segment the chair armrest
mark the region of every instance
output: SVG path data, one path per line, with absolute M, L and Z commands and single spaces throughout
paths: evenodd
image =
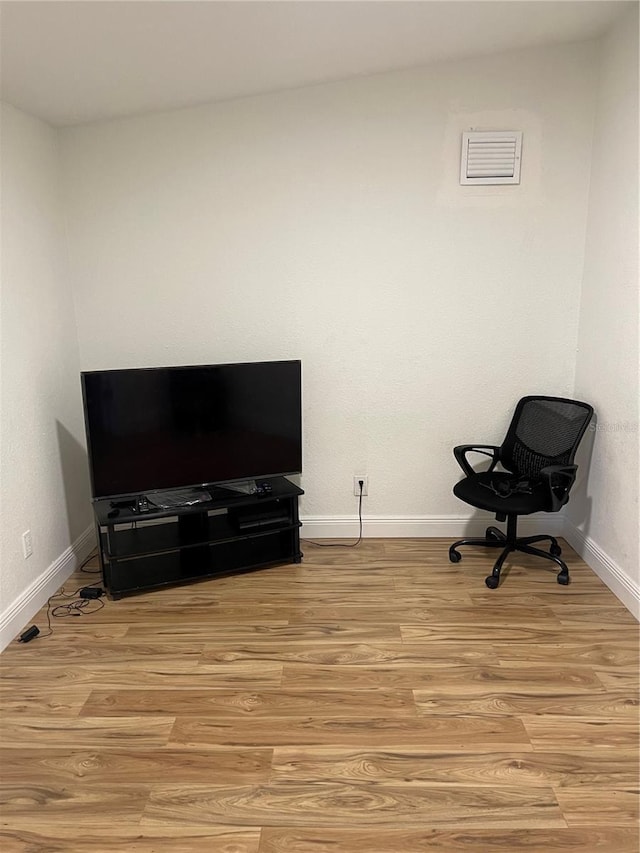
M 555 512 L 561 509 L 569 501 L 569 492 L 576 478 L 577 465 L 553 465 L 541 469 L 540 474 L 540 479 L 547 487 L 549 496 L 550 506 L 548 511 Z
M 454 447 L 453 452 L 456 459 L 463 471 L 468 477 L 475 476 L 477 473 L 471 466 L 466 457 L 468 452 L 476 452 L 491 457 L 492 461 L 488 471 L 493 471 L 499 460 L 499 447 L 491 445 L 462 445 Z

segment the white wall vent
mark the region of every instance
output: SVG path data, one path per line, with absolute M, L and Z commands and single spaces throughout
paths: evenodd
M 462 138 L 462 149 L 460 179 L 460 184 L 468 185 L 507 184 L 520 184 L 520 175 L 522 131 L 511 131 L 509 132 L 464 132 Z

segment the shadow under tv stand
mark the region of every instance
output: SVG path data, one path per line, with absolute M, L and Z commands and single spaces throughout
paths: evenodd
M 261 479 L 272 488 L 265 494 L 241 494 L 212 489 L 212 500 L 192 505 L 159 509 L 151 506 L 143 512 L 136 511 L 141 499 L 131 501 L 133 505 L 119 505 L 116 513 L 111 499 L 98 500 L 93 503 L 104 588 L 112 599 L 173 585 L 188 583 L 280 564 L 301 562 L 298 501 L 304 491 L 283 477 Z

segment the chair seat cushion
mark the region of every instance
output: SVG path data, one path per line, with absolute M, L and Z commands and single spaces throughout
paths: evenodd
M 549 499 L 548 488 L 544 482 L 532 481 L 527 484 L 530 491 L 517 491 L 504 497 L 496 492 L 500 492 L 502 487 L 505 491 L 515 487 L 519 480 L 518 476 L 510 473 L 495 471 L 491 473 L 485 472 L 463 479 L 454 486 L 453 491 L 456 496 L 463 501 L 475 507 L 498 513 L 524 515 L 547 510 Z

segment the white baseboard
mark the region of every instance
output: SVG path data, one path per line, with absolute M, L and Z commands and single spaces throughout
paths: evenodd
M 0 615 L 0 651 L 6 647 L 22 630 L 49 598 L 88 557 L 96 544 L 95 529 L 92 524 L 22 593 Z
M 495 521 L 495 516 L 491 514 L 480 514 L 473 516 L 425 516 L 421 517 L 379 516 L 368 516 L 363 519 L 363 538 L 425 538 L 442 537 L 454 539 L 464 537 L 483 536 L 487 526 L 494 525 L 503 530 L 505 526 Z M 359 520 L 351 516 L 319 516 L 302 518 L 301 536 L 308 539 L 321 538 L 357 538 L 359 531 Z M 561 517 L 556 515 L 540 518 L 528 517 L 518 519 L 518 533 L 524 535 L 534 535 L 538 533 L 548 533 L 552 535 L 561 535 L 563 528 Z
M 607 586 L 635 617 L 640 621 L 640 589 L 637 582 L 630 578 L 618 564 L 612 559 L 587 535 L 572 523 L 569 519 L 565 517 L 564 536 L 571 546 L 593 570 Z

